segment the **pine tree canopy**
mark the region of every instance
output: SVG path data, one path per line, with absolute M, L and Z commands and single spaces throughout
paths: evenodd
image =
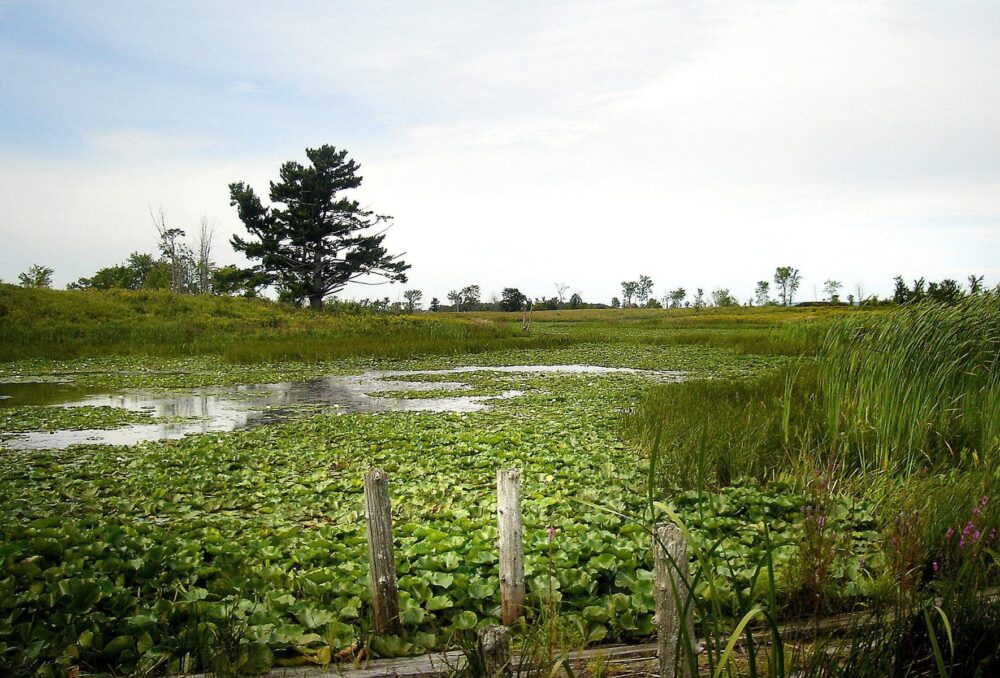
M 379 276 L 391 282 L 407 282 L 405 271 L 410 267 L 397 255 L 390 255 L 382 244 L 391 218 L 360 207 L 359 203 L 343 195 L 345 191 L 357 188 L 362 182 L 358 164 L 346 156 L 348 151 L 326 145 L 305 151 L 311 165 L 306 166 L 294 161 L 285 162 L 280 169 L 280 181 L 270 183 L 270 207 L 265 207 L 252 188 L 241 182 L 230 184 L 231 204 L 238 207 L 239 216 L 251 237 L 245 239 L 235 234 L 231 241 L 234 248 L 255 263 L 255 269 L 269 284 L 280 285 L 292 298 L 309 299 L 311 307 L 322 308 L 325 297 L 342 289 L 348 282 L 367 276 Z M 380 230 L 371 230 L 381 224 L 386 226 Z

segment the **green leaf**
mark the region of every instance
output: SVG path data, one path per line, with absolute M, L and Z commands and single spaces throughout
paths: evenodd
M 442 595 L 438 596 L 435 596 L 427 601 L 427 609 L 433 611 L 441 610 L 453 607 L 454 603 L 449 597 Z
M 470 611 L 462 611 L 453 617 L 452 622 L 455 627 L 463 630 L 467 630 L 475 628 L 477 621 L 477 617 L 475 613 Z

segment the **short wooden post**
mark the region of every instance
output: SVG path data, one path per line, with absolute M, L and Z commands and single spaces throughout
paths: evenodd
M 509 630 L 503 626 L 491 625 L 480 630 L 478 636 L 479 648 L 483 663 L 483 677 L 488 678 L 510 678 L 513 674 L 511 658 L 511 638 Z
M 522 615 L 525 601 L 525 588 L 522 531 L 520 508 L 520 469 L 500 469 L 497 473 L 497 501 L 499 544 L 499 565 L 502 619 L 504 625 L 511 625 Z
M 365 475 L 364 483 L 366 506 L 367 537 L 369 548 L 369 580 L 372 598 L 373 620 L 376 633 L 381 634 L 398 635 L 402 632 L 399 611 L 399 605 L 392 536 L 392 525 L 387 476 L 383 470 L 371 467 Z
M 688 605 L 688 611 L 682 620 L 683 609 L 690 595 L 686 537 L 680 527 L 673 523 L 662 523 L 657 525 L 653 543 L 655 586 L 658 626 L 657 634 L 660 675 L 666 677 L 690 678 L 689 658 L 685 654 L 685 648 L 694 647 L 693 614 L 693 605 Z M 683 623 L 685 638 L 681 638 Z

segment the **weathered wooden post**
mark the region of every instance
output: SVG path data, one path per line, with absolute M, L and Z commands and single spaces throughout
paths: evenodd
M 366 512 L 367 536 L 369 548 L 369 580 L 372 598 L 373 620 L 376 633 L 380 634 L 399 635 L 401 631 L 400 615 L 392 536 L 392 525 L 387 476 L 383 470 L 372 467 L 365 475 L 364 484 L 366 504 Z
M 685 648 L 694 648 L 693 605 L 688 605 L 687 614 L 682 615 L 690 595 L 687 546 L 685 535 L 679 526 L 673 523 L 659 523 L 656 528 L 653 542 L 655 586 L 658 626 L 657 634 L 660 675 L 665 677 L 691 678 L 689 660 L 685 653 Z M 684 637 L 682 640 L 682 624 Z
M 497 494 L 499 565 L 502 617 L 503 625 L 511 625 L 522 615 L 525 601 L 525 587 L 522 530 L 520 510 L 520 469 L 500 469 L 497 473 Z
M 511 638 L 509 630 L 503 626 L 491 625 L 480 630 L 478 636 L 479 648 L 483 663 L 483 677 L 488 678 L 510 678 L 513 674 L 511 658 Z

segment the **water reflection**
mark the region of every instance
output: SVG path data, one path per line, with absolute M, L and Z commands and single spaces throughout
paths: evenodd
M 161 421 L 107 430 L 65 430 L 17 434 L 4 437 L 4 445 L 16 449 L 60 449 L 76 444 L 100 444 L 129 445 L 148 440 L 177 439 L 191 434 L 219 432 L 283 421 L 304 412 L 367 413 L 407 411 L 442 412 L 473 412 L 483 410 L 494 400 L 516 398 L 524 392 L 511 390 L 490 396 L 459 395 L 470 386 L 458 381 L 404 381 L 398 377 L 466 374 L 471 372 L 605 374 L 617 373 L 642 374 L 662 380 L 679 380 L 680 372 L 660 372 L 582 365 L 551 365 L 545 366 L 464 367 L 446 370 L 374 371 L 352 376 L 332 376 L 306 381 L 191 389 L 167 395 L 137 391 L 113 395 L 84 395 L 61 392 L 64 399 L 55 401 L 62 407 L 107 406 L 148 412 Z M 455 396 L 426 398 L 400 398 L 371 395 L 376 392 L 454 390 Z M 0 384 L 0 395 L 8 395 L 14 386 L 22 391 L 16 402 L 30 399 L 22 384 Z M 42 391 L 54 384 L 31 384 Z

